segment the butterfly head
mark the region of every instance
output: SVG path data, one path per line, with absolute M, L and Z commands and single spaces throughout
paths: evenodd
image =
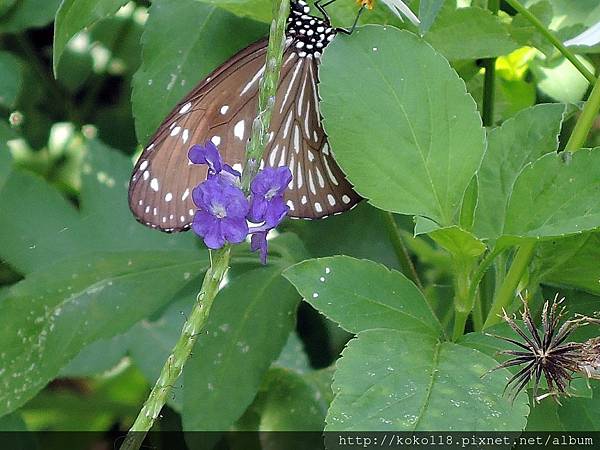
M 288 19 L 287 34 L 290 44 L 294 49 L 295 53 L 301 58 L 320 58 L 324 49 L 335 36 L 336 31 L 329 22 L 328 18 L 322 19 L 318 17 L 310 15 L 310 8 L 304 0 L 298 0 L 291 3 L 291 13 Z
M 307 3 L 303 0 L 292 0 L 290 4 L 290 16 L 293 17 L 299 17 L 303 15 L 308 15 L 310 12 L 310 8 Z

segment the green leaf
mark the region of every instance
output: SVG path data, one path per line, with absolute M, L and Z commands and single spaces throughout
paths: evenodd
M 544 95 L 554 100 L 565 103 L 576 103 L 582 100 L 589 87 L 589 83 L 585 77 L 564 57 L 553 59 L 549 61 L 543 61 L 538 58 L 530 63 L 530 68 L 536 82 L 538 90 Z M 581 56 L 576 56 L 588 70 L 594 72 L 594 67 L 591 63 Z
M 389 267 L 398 267 L 397 257 L 388 239 L 383 238 L 389 234 L 383 219 L 385 213 L 373 207 L 366 202 L 362 202 L 353 209 L 344 213 L 330 217 L 326 220 L 312 221 L 302 221 L 296 220 L 283 222 L 282 228 L 293 232 L 301 238 L 313 257 L 321 257 L 341 254 L 359 258 L 369 259 L 383 264 Z M 401 216 L 400 220 L 409 222 L 407 218 Z M 408 222 L 405 227 L 409 228 Z
M 566 106 L 559 104 L 545 104 L 529 108 L 521 112 L 514 118 L 507 120 L 503 125 L 492 130 L 488 137 L 488 148 L 478 173 L 479 193 L 478 203 L 475 211 L 473 231 L 480 238 L 497 239 L 503 232 L 505 217 L 505 212 L 517 178 L 524 167 L 545 154 L 555 152 L 558 148 L 558 136 L 560 132 Z
M 118 335 L 108 339 L 100 339 L 87 346 L 73 359 L 64 367 L 60 371 L 59 377 L 88 377 L 106 372 L 115 367 L 127 354 L 127 340 L 126 335 Z M 97 355 L 102 355 L 101 359 Z
M 551 284 L 575 287 L 600 296 L 600 267 L 597 263 L 600 259 L 600 233 L 590 233 L 583 236 L 573 236 L 566 239 L 554 240 L 542 243 L 539 247 L 536 257 L 536 262 L 538 277 L 541 281 Z
M 3 231 L 0 235 L 0 256 L 23 274 L 51 266 L 58 260 L 97 251 L 102 251 L 190 249 L 194 247 L 194 237 L 190 235 L 168 236 L 145 227 L 135 221 L 127 205 L 127 187 L 132 168 L 130 159 L 121 153 L 107 147 L 98 141 L 89 141 L 87 154 L 84 160 L 80 204 L 80 211 L 76 210 L 60 193 L 38 177 L 19 170 L 9 172 L 3 185 L 0 172 L 0 227 Z M 37 225 L 33 227 L 23 226 L 24 218 Z
M 234 14 L 237 16 L 245 17 L 262 22 L 269 23 L 272 19 L 272 3 L 268 0 L 195 0 L 210 5 L 217 6 Z
M 594 0 L 578 0 L 576 3 L 571 0 L 551 0 L 555 17 L 553 27 L 559 28 L 566 27 L 577 24 L 581 24 L 587 27 L 591 26 L 600 21 L 600 5 Z M 536 0 L 528 0 L 529 4 Z
M 486 245 L 472 234 L 456 226 L 451 227 L 441 228 L 430 232 L 429 235 L 432 239 L 454 256 L 462 258 L 475 258 L 483 253 L 486 249 Z
M 522 392 L 513 403 L 503 395 L 504 384 L 511 373 L 504 369 L 481 376 L 497 365 L 495 360 L 477 351 L 449 342 L 440 342 L 432 336 L 388 329 L 363 331 L 347 346 L 338 362 L 333 385 L 335 396 L 328 413 L 326 431 L 368 430 L 421 431 L 516 431 L 524 429 L 529 411 L 527 395 Z
M 43 265 L 51 265 L 58 259 L 76 254 L 78 243 L 68 231 L 78 220 L 77 211 L 53 188 L 37 176 L 14 169 L 8 174 L 0 191 L 0 230 L 0 256 L 22 273 L 28 273 Z M 24 226 L 25 222 L 36 223 L 35 227 Z
M 352 37 L 337 36 L 325 53 L 320 71 L 321 81 L 320 89 L 325 126 L 338 162 L 359 193 L 379 208 L 404 214 L 423 215 L 443 226 L 451 225 L 455 220 L 465 191 L 480 163 L 484 150 L 484 139 L 481 121 L 472 98 L 466 93 L 464 84 L 445 60 L 428 45 L 409 33 L 391 27 L 367 26 L 356 31 Z M 368 123 L 369 133 L 363 133 Z
M 194 356 L 186 364 L 184 374 L 185 381 L 182 419 L 185 430 L 224 430 L 240 417 L 256 395 L 264 375 L 273 361 L 278 357 L 295 323 L 295 312 L 299 299 L 293 288 L 281 277 L 282 265 L 276 265 L 252 270 L 239 276 L 234 283 L 228 284 L 217 296 L 206 327 L 206 334 L 199 337 L 193 351 Z
M 0 51 L 0 105 L 9 109 L 14 107 L 18 96 L 22 87 L 22 78 L 23 76 L 21 62 L 12 54 L 8 52 Z
M 424 38 L 438 51 L 450 60 L 473 59 L 494 57 L 506 54 L 518 48 L 518 44 L 512 39 L 506 27 L 497 16 L 492 15 L 490 11 L 474 7 L 455 9 L 443 9 Z
M 19 0 L 7 13 L 0 18 L 0 32 L 13 33 L 17 33 L 30 28 L 37 28 L 45 26 L 52 22 L 56 11 L 60 4 L 61 0 Z
M 400 272 L 388 270 L 385 266 L 366 260 L 359 260 L 344 256 L 337 256 L 304 261 L 286 270 L 283 274 L 296 288 L 306 301 L 323 314 L 346 330 L 353 333 L 373 328 L 387 328 L 407 330 L 434 336 L 441 335 L 441 326 L 418 288 Z
M 600 382 L 597 380 L 590 380 L 590 384 L 593 392 L 593 398 L 576 397 L 572 398 L 566 398 L 563 403 L 562 407 L 558 409 L 559 418 L 565 430 L 587 432 L 596 431 L 600 431 L 600 403 L 598 400 L 600 397 Z
M 295 372 L 281 368 L 274 368 L 269 370 L 262 388 L 263 393 L 260 423 L 259 427 L 260 431 L 310 431 L 323 430 L 325 423 L 325 418 L 329 404 L 327 396 L 322 393 L 319 385 L 312 380 L 313 374 L 301 375 Z M 290 448 L 280 445 L 272 448 Z
M 103 432 L 124 417 L 135 417 L 140 404 L 147 395 L 148 387 L 140 373 L 130 367 L 109 376 L 101 377 L 81 382 L 84 392 L 80 389 L 49 389 L 42 392 L 28 403 L 22 410 L 23 415 L 34 430 L 55 431 L 87 431 L 76 436 L 72 433 L 69 448 L 92 448 L 94 444 L 98 442 L 98 432 Z M 48 448 L 45 444 L 43 448 Z
M 155 0 L 149 10 L 149 17 L 142 39 L 143 49 L 141 66 L 134 76 L 132 100 L 138 138 L 140 142 L 145 142 L 176 103 L 215 68 L 236 52 L 267 33 L 265 25 L 241 19 L 214 6 L 209 6 L 195 0 Z M 193 32 L 182 32 L 182 30 L 193 30 Z
M 419 13 L 418 15 L 420 20 L 419 29 L 420 34 L 426 34 L 429 30 L 436 19 L 441 10 L 444 5 L 444 0 L 421 0 L 419 4 Z
M 289 336 L 287 341 L 282 351 L 277 360 L 273 362 L 273 365 L 279 367 L 293 370 L 299 373 L 306 373 L 311 369 L 310 362 L 304 348 L 303 342 L 300 339 L 296 332 L 292 332 Z
M 542 35 L 539 31 L 529 20 L 519 13 L 514 18 L 510 30 L 512 36 L 521 46 L 532 46 L 543 52 L 548 56 L 551 56 L 555 49 L 545 36 Z M 553 10 L 550 1 L 542 1 L 530 6 L 529 11 L 546 27 L 548 28 L 553 18 Z
M 516 181 L 506 212 L 504 235 L 523 238 L 545 238 L 579 233 L 600 227 L 600 205 L 597 200 L 600 194 L 600 151 L 583 149 L 573 154 L 563 155 L 547 154 L 523 169 Z M 563 156 L 568 156 L 567 161 L 563 161 Z
M 96 253 L 80 257 L 74 257 L 53 265 L 52 270 L 30 273 L 26 279 L 8 289 L 0 299 L 0 341 L 5 344 L 0 355 L 0 382 L 4 387 L 0 395 L 0 416 L 16 409 L 47 384 L 68 361 L 77 355 L 84 346 L 100 338 L 107 338 L 124 332 L 141 319 L 150 315 L 173 298 L 190 280 L 189 273 L 198 273 L 205 269 L 205 261 L 200 261 L 196 251 L 138 251 L 140 252 Z
M 53 53 L 53 69 L 56 76 L 59 63 L 62 55 L 68 42 L 72 38 L 79 32 L 89 27 L 98 21 L 113 14 L 122 6 L 126 4 L 129 0 L 62 0 L 56 15 L 54 34 Z

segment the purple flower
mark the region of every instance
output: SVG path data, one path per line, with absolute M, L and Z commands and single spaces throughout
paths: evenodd
M 251 182 L 252 200 L 250 204 L 247 197 L 240 187 L 241 174 L 224 162 L 216 146 L 210 141 L 202 145 L 193 145 L 187 155 L 191 163 L 208 165 L 207 180 L 203 182 L 193 189 L 192 196 L 194 203 L 198 209 L 194 216 L 192 227 L 195 233 L 202 237 L 207 247 L 213 249 L 221 248 L 227 243 L 235 244 L 243 241 L 251 233 L 251 250 L 260 252 L 261 263 L 266 264 L 268 249 L 267 236 L 269 231 L 275 228 L 284 218 L 289 210 L 284 200 L 284 193 L 293 176 L 288 167 L 266 168 L 260 171 Z M 249 229 L 248 221 L 258 224 Z
M 258 250 L 260 254 L 260 259 L 262 264 L 266 266 L 267 260 L 268 247 L 267 238 L 268 230 L 266 231 L 258 231 L 253 233 L 251 237 L 251 251 L 255 252 Z
M 285 203 L 283 197 L 285 191 L 292 178 L 291 170 L 284 166 L 276 168 L 267 167 L 258 173 L 251 183 L 251 187 L 252 197 L 250 209 L 249 219 L 253 222 L 257 223 L 264 222 L 271 228 L 275 227 L 282 219 L 289 209 Z
M 188 152 L 188 158 L 192 163 L 197 164 L 208 165 L 208 173 L 207 178 L 211 178 L 224 172 L 227 174 L 232 175 L 237 178 L 238 178 L 242 175 L 230 166 L 224 163 L 218 149 L 212 141 L 207 141 L 204 146 L 197 144 L 191 147 Z
M 285 217 L 289 209 L 286 205 L 283 204 L 283 199 L 281 199 L 281 203 L 282 209 L 278 209 L 279 207 L 272 204 L 267 211 L 267 217 L 264 224 L 250 229 L 249 231 L 251 235 L 251 251 L 259 251 L 262 265 L 267 263 L 268 244 L 267 241 L 267 236 L 269 231 L 277 227 Z M 278 201 L 275 205 L 279 205 Z M 276 215 L 278 210 L 280 212 Z
M 212 249 L 219 249 L 226 243 L 239 243 L 245 240 L 249 230 L 246 219 L 249 209 L 248 201 L 242 191 L 221 177 L 213 177 L 202 183 L 194 189 L 192 194 L 193 200 L 198 209 L 193 220 L 192 227 L 195 233 L 203 237 L 205 244 Z

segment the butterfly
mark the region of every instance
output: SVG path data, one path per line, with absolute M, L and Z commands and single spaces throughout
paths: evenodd
M 166 232 L 184 231 L 190 228 L 196 209 L 191 197 L 192 189 L 206 179 L 206 166 L 194 165 L 187 159 L 190 145 L 211 140 L 219 149 L 225 161 L 235 169 L 241 170 L 252 124 L 257 111 L 259 81 L 264 73 L 268 39 L 262 39 L 237 53 L 203 80 L 176 106 L 159 127 L 135 165 L 129 187 L 129 206 L 137 220 L 147 226 Z M 287 165 L 294 176 L 285 195 L 290 217 L 316 219 L 343 212 L 351 208 L 361 200 L 335 161 L 323 127 L 319 107 L 318 82 L 318 66 L 323 51 L 339 31 L 349 31 L 332 27 L 324 7 L 319 0 L 314 5 L 323 13 L 323 18 L 310 15 L 310 8 L 304 0 L 292 0 L 286 30 L 286 38 L 279 83 L 267 143 L 261 165 L 275 167 Z

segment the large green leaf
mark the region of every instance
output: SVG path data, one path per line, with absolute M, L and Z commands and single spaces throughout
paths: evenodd
M 600 267 L 597 263 L 600 259 L 600 233 L 587 233 L 566 238 L 549 240 L 537 246 L 532 272 L 535 279 L 548 284 L 575 287 L 595 294 L 600 296 Z
M 516 180 L 519 174 L 524 167 L 546 153 L 555 152 L 558 148 L 558 139 L 565 109 L 565 105 L 557 104 L 545 104 L 526 109 L 513 118 L 508 120 L 500 127 L 496 128 L 489 133 L 488 140 L 488 148 L 478 173 L 479 191 L 478 202 L 475 212 L 473 229 L 477 237 L 495 239 L 501 235 L 504 227 L 504 215 Z
M 145 142 L 174 105 L 211 71 L 237 51 L 266 34 L 267 30 L 265 25 L 239 18 L 214 6 L 209 6 L 196 0 L 155 0 L 149 11 L 150 15 L 142 39 L 143 49 L 141 66 L 134 76 L 132 100 L 138 138 L 140 142 Z
M 210 5 L 217 6 L 238 16 L 246 17 L 267 23 L 271 21 L 272 17 L 272 2 L 269 0 L 195 0 Z
M 335 396 L 327 416 L 327 431 L 370 430 L 423 431 L 517 431 L 524 428 L 529 411 L 527 395 L 522 392 L 513 403 L 503 395 L 503 388 L 510 373 L 504 369 L 481 376 L 497 365 L 496 361 L 482 353 L 450 342 L 441 342 L 431 336 L 390 329 L 364 331 L 351 341 L 338 362 L 333 385 Z
M 480 163 L 484 152 L 484 134 L 474 101 L 466 92 L 464 84 L 442 56 L 412 34 L 391 27 L 367 26 L 356 31 L 353 36 L 338 36 L 326 50 L 320 72 L 321 82 L 320 89 L 325 126 L 337 160 L 359 193 L 379 208 L 399 213 L 425 216 L 444 226 L 454 223 L 465 191 Z
M 50 267 L 58 260 L 96 251 L 190 249 L 195 245 L 193 235 L 168 236 L 149 229 L 137 223 L 131 214 L 127 202 L 127 185 L 131 171 L 131 161 L 121 153 L 111 149 L 97 141 L 90 141 L 83 167 L 80 207 L 79 212 L 57 191 L 37 176 L 15 169 L 3 176 L 0 167 L 0 230 L 0 256 L 21 272 L 26 273 L 46 267 Z M 23 226 L 26 220 L 36 226 Z
M 150 315 L 173 298 L 190 280 L 189 273 L 199 273 L 207 263 L 199 260 L 198 251 L 186 251 L 106 252 L 71 258 L 53 265 L 52 269 L 28 274 L 27 278 L 4 292 L 0 300 L 0 342 L 2 342 L 0 382 L 3 386 L 0 396 L 0 415 L 6 414 L 22 405 L 57 375 L 59 370 L 86 345 L 100 338 L 106 338 L 124 332 L 141 319 Z
M 516 181 L 506 212 L 504 235 L 528 238 L 545 238 L 579 233 L 600 228 L 600 204 L 598 200 L 600 193 L 600 151 L 583 149 L 574 154 L 558 155 L 553 153 L 545 155 L 523 169 Z M 564 156 L 568 157 L 563 161 Z
M 384 215 L 389 213 L 376 209 L 366 202 L 362 202 L 348 212 L 330 217 L 325 220 L 313 221 L 301 221 L 295 220 L 284 223 L 282 228 L 296 233 L 302 240 L 313 257 L 321 257 L 341 254 L 375 261 L 390 267 L 398 266 L 398 260 L 390 241 L 384 237 L 389 236 L 389 232 L 386 228 L 386 219 Z M 396 216 L 401 221 L 406 222 L 405 229 L 410 229 L 410 217 Z
M 296 288 L 306 301 L 323 314 L 346 330 L 354 333 L 373 328 L 387 328 L 408 330 L 438 337 L 441 333 L 441 326 L 418 288 L 400 272 L 388 270 L 385 266 L 366 260 L 359 260 L 344 256 L 308 260 L 298 264 L 285 271 L 284 275 Z
M 259 427 L 260 431 L 310 431 L 323 430 L 325 423 L 325 418 L 329 404 L 328 396 L 322 392 L 320 384 L 314 381 L 315 372 L 302 375 L 292 371 L 281 368 L 272 368 L 268 373 L 262 388 L 263 392 L 261 415 Z M 280 446 L 275 448 L 285 448 Z
M 576 103 L 582 100 L 589 87 L 589 83 L 585 77 L 566 59 L 561 57 L 549 60 L 542 60 L 537 58 L 531 62 L 530 69 L 537 84 L 537 88 L 542 94 L 560 102 L 569 103 Z M 594 72 L 594 67 L 591 63 L 581 56 L 576 56 L 588 70 Z
M 199 337 L 193 351 L 194 355 L 186 365 L 184 373 L 185 382 L 182 420 L 185 430 L 224 430 L 240 417 L 256 395 L 264 375 L 271 364 L 280 354 L 295 323 L 295 312 L 299 299 L 294 289 L 280 274 L 286 264 L 277 264 L 264 268 L 259 268 L 240 275 L 233 284 L 228 284 L 217 296 L 206 327 L 206 334 Z
M 450 60 L 473 59 L 493 57 L 507 54 L 519 47 L 511 37 L 506 27 L 497 16 L 492 15 L 490 11 L 475 7 L 469 7 L 453 10 L 446 8 L 439 14 L 425 38 L 434 48 Z
M 9 11 L 0 18 L 0 32 L 16 33 L 31 28 L 42 27 L 52 22 L 61 0 L 19 0 Z
M 62 55 L 68 42 L 72 38 L 79 32 L 89 27 L 98 21 L 113 14 L 122 6 L 128 2 L 128 0 L 62 0 L 59 8 L 56 14 L 54 34 L 53 53 L 53 67 L 56 76 L 58 66 Z
M 11 108 L 14 107 L 17 97 L 21 91 L 22 83 L 22 69 L 20 61 L 11 53 L 2 51 L 0 54 L 0 105 L 7 108 Z

